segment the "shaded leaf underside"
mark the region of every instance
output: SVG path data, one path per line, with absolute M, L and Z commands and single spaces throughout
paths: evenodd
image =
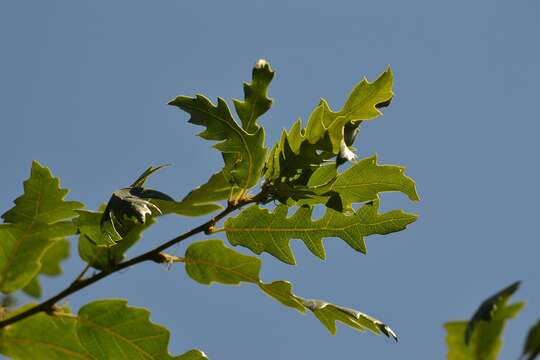
M 540 318 L 536 323 L 536 324 L 531 327 L 529 331 L 524 345 L 522 359 L 533 360 L 537 358 L 540 354 Z

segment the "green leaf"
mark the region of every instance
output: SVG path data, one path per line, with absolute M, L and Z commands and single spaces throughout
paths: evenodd
M 38 279 L 38 276 L 35 276 L 22 290 L 25 294 L 31 297 L 38 298 L 42 296 L 42 291 L 41 286 Z
M 40 274 L 51 276 L 56 276 L 62 274 L 62 269 L 60 265 L 60 262 L 69 256 L 69 240 L 63 239 L 53 243 L 46 251 L 41 260 L 42 268 L 41 266 Z M 23 290 L 27 295 L 37 298 L 41 296 L 41 288 L 37 274 L 26 286 Z
M 313 312 L 314 314 L 319 320 L 328 330 L 332 335 L 336 335 L 336 322 L 338 321 L 359 331 L 369 330 L 376 334 L 383 334 L 397 341 L 397 336 L 393 330 L 385 324 L 371 317 L 356 310 L 331 304 L 320 300 L 309 300 L 303 299 L 302 301 L 303 305 Z
M 217 106 L 212 104 L 210 100 L 202 95 L 198 95 L 194 98 L 180 96 L 169 102 L 170 105 L 174 105 L 187 112 L 191 115 L 189 122 L 198 125 L 206 126 L 206 130 L 198 135 L 205 139 L 219 142 L 213 146 L 223 153 L 225 162 L 224 173 L 231 183 L 240 188 L 238 198 L 244 195 L 248 189 L 256 185 L 261 175 L 266 153 L 264 146 L 264 128 L 259 128 L 255 133 L 249 133 L 241 127 L 234 119 L 226 103 L 222 98 L 218 98 Z
M 286 281 L 277 281 L 267 284 L 263 283 L 260 279 L 260 261 L 257 257 L 247 256 L 225 246 L 221 240 L 206 240 L 191 244 L 186 251 L 185 256 L 182 260 L 185 264 L 188 275 L 197 282 L 208 285 L 214 282 L 237 285 L 241 282 L 251 283 L 259 286 L 262 291 L 284 305 L 305 313 L 308 308 L 319 319 L 326 318 L 326 322 L 321 320 L 331 333 L 335 335 L 335 320 L 340 321 L 360 331 L 369 330 L 376 334 L 383 334 L 396 338 L 395 334 L 389 327 L 378 320 L 352 309 L 345 308 L 318 300 L 310 300 L 304 299 L 292 293 L 292 285 Z
M 176 357 L 175 359 L 180 360 L 208 360 L 208 359 L 205 353 L 199 350 L 191 350 L 181 355 Z
M 444 326 L 447 331 L 448 360 L 496 360 L 502 344 L 501 337 L 507 320 L 514 318 L 520 311 L 523 307 L 525 303 L 521 302 L 508 305 L 507 303 L 510 297 L 517 288 L 518 283 L 515 283 L 505 289 L 484 301 L 475 313 L 470 321 L 454 321 L 446 323 Z
M 95 241 L 97 245 L 104 246 L 108 246 L 113 244 L 130 232 L 135 227 L 146 222 L 146 216 L 149 215 L 153 216 L 162 215 L 162 210 L 152 202 L 157 200 L 174 203 L 174 199 L 168 195 L 159 191 L 142 187 L 150 175 L 168 165 L 162 165 L 155 167 L 151 166 L 146 170 L 128 187 L 115 191 L 111 196 L 104 211 L 100 222 L 101 226 L 100 234 L 89 238 Z
M 117 359 L 120 353 L 124 359 L 183 359 L 195 358 L 191 355 L 171 356 L 168 352 L 169 330 L 149 321 L 150 312 L 143 308 L 128 307 L 126 300 L 98 300 L 85 305 L 79 310 L 78 317 L 77 333 L 82 345 L 91 356 L 97 359 Z
M 76 330 L 77 322 L 77 318 L 71 315 L 59 316 L 51 316 L 44 313 L 39 313 L 4 328 L 0 331 L 0 353 L 14 360 L 42 359 L 53 360 L 83 359 L 88 360 L 93 360 L 94 358 L 88 355 L 78 338 Z M 21 308 L 19 312 L 28 308 L 36 305 L 31 305 Z
M 136 225 L 126 234 L 122 240 L 115 245 L 111 246 L 99 246 L 92 236 L 99 236 L 101 229 L 100 223 L 102 216 L 102 212 L 80 212 L 81 216 L 84 220 L 84 226 L 80 230 L 78 247 L 80 257 L 94 268 L 104 270 L 120 262 L 124 259 L 126 251 L 139 241 L 143 232 L 155 223 L 155 218 L 149 218 L 144 224 Z
M 366 201 L 375 200 L 380 192 L 397 191 L 404 193 L 413 201 L 418 201 L 419 197 L 416 191 L 416 186 L 414 180 L 404 174 L 404 168 L 400 166 L 388 165 L 379 165 L 377 162 L 377 156 L 375 155 L 358 162 L 337 177 L 335 181 L 326 189 L 326 194 L 333 192 L 337 192 L 342 200 L 344 208 L 348 210 L 352 210 L 352 203 L 361 203 Z
M 2 215 L 2 217 L 6 223 L 19 224 L 30 224 L 34 223 L 51 224 L 76 216 L 73 210 L 83 208 L 84 204 L 74 201 L 64 201 L 65 196 L 69 193 L 69 190 L 60 188 L 59 178 L 53 177 L 49 169 L 40 165 L 37 161 L 33 161 L 32 165 L 30 178 L 24 182 L 24 194 L 19 197 L 14 201 L 15 206 Z
M 169 331 L 165 328 L 149 321 L 149 311 L 142 308 L 128 307 L 126 300 L 98 300 L 85 305 L 79 310 L 78 316 L 70 313 L 68 309 L 59 309 L 51 314 L 39 313 L 8 326 L 0 330 L 0 352 L 5 355 L 15 360 L 41 359 L 58 360 L 85 359 L 89 360 L 108 359 L 146 359 L 165 360 L 169 359 L 182 360 L 203 360 L 208 358 L 200 350 L 192 350 L 182 355 L 172 356 L 168 353 Z M 9 315 L 11 316 L 25 310 L 34 305 L 28 305 Z
M 389 104 L 393 96 L 392 87 L 393 78 L 391 70 L 388 68 L 375 82 L 369 83 L 365 78 L 356 86 L 340 111 L 333 112 L 327 102 L 323 99 L 310 115 L 306 127 L 303 128 L 300 120 L 295 122 L 288 133 L 284 132 L 279 143 L 274 146 L 267 161 L 265 175 L 268 180 L 275 181 L 279 179 L 288 183 L 293 187 L 300 185 L 305 185 L 311 174 L 323 161 L 338 156 L 338 164 L 342 163 L 343 159 L 352 160 L 355 156 L 349 148 L 355 140 L 360 122 L 378 117 L 381 113 L 378 109 Z
M 354 88 L 341 110 L 336 112 L 332 111 L 326 102 L 322 101 L 324 111 L 322 117 L 324 126 L 328 128 L 340 117 L 348 118 L 348 122 L 355 122 L 361 120 L 371 120 L 382 114 L 379 109 L 383 105 L 387 103 L 392 99 L 393 95 L 392 87 L 393 83 L 393 75 L 390 67 L 388 67 L 372 84 L 365 78 Z M 308 129 L 311 129 L 310 124 L 308 124 Z
M 250 133 L 253 133 L 257 131 L 259 127 L 256 123 L 257 118 L 267 112 L 272 106 L 272 99 L 268 98 L 267 93 L 268 88 L 275 74 L 270 65 L 266 60 L 260 59 L 254 66 L 252 74 L 252 83 L 244 83 L 244 101 L 237 100 L 233 100 L 236 111 L 241 121 L 243 129 Z
M 57 242 L 75 233 L 76 229 L 70 221 L 64 221 L 76 216 L 74 210 L 84 207 L 83 203 L 63 200 L 69 190 L 60 188 L 59 179 L 52 176 L 50 170 L 33 161 L 30 178 L 24 182 L 24 194 L 15 200 L 15 206 L 1 216 L 7 224 L 0 224 L 0 291 L 8 293 L 24 287 L 39 273 L 42 265 L 42 259 L 48 248 Z
M 260 289 L 273 298 L 285 306 L 293 308 L 301 312 L 305 312 L 306 310 L 305 306 L 301 302 L 298 297 L 294 296 L 292 292 L 292 284 L 287 281 L 279 280 L 268 284 L 260 282 L 259 285 Z
M 103 216 L 103 211 L 97 212 L 82 210 L 78 210 L 77 212 L 79 216 L 72 221 L 77 227 L 80 237 L 84 237 L 89 241 L 98 246 L 115 246 L 122 238 L 118 233 L 111 222 L 107 222 L 101 223 Z
M 234 187 L 228 182 L 222 170 L 220 172 L 213 174 L 207 182 L 188 193 L 180 202 L 158 201 L 154 201 L 164 214 L 171 213 L 187 216 L 199 216 L 211 213 L 224 208 L 216 202 L 228 199 L 234 191 Z
M 533 360 L 537 358 L 540 354 L 540 318 L 536 323 L 536 324 L 531 327 L 528 333 L 527 338 L 525 342 L 523 350 L 522 359 Z
M 162 165 L 156 166 L 151 166 L 140 175 L 129 187 L 134 188 L 143 187 L 143 186 L 147 180 L 153 173 L 158 171 L 163 168 L 166 167 L 170 166 L 170 164 L 166 164 Z
M 289 245 L 290 239 L 301 239 L 312 253 L 322 259 L 326 258 L 322 238 L 339 237 L 345 241 L 355 250 L 365 253 L 367 249 L 363 237 L 374 234 L 386 234 L 403 230 L 409 224 L 417 220 L 417 215 L 411 214 L 396 210 L 382 214 L 378 214 L 379 204 L 378 200 L 365 205 L 352 215 L 348 215 L 329 209 L 321 219 L 312 222 L 313 208 L 301 207 L 292 217 L 287 217 L 288 207 L 281 205 L 276 207 L 273 212 L 255 205 L 244 210 L 236 217 L 228 218 L 224 225 L 229 242 L 234 246 L 239 245 L 246 247 L 257 254 L 266 252 L 289 264 L 295 264 L 295 260 Z
M 260 262 L 258 258 L 241 254 L 223 245 L 222 240 L 209 240 L 194 243 L 187 248 L 185 255 L 185 265 L 186 271 L 191 278 L 202 284 L 209 284 L 214 281 L 224 284 L 238 284 L 243 281 L 257 284 L 259 282 Z
M 472 335 L 474 331 L 475 326 L 482 321 L 488 322 L 492 320 L 494 312 L 500 307 L 505 305 L 513 294 L 519 289 L 520 282 L 514 282 L 514 283 L 503 289 L 497 293 L 485 300 L 480 306 L 474 314 L 467 326 L 465 334 L 465 343 L 469 343 Z

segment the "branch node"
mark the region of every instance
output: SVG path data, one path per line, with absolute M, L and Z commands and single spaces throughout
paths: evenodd
M 162 264 L 166 264 L 169 269 L 172 264 L 176 262 L 183 262 L 183 258 L 168 254 L 164 252 L 160 252 L 156 254 L 153 254 L 150 260 L 154 262 Z
M 66 303 L 63 304 L 65 305 L 61 305 L 53 304 L 48 307 L 44 309 L 44 312 L 52 316 L 64 314 L 69 313 L 69 310 Z
M 205 235 L 210 235 L 214 233 L 215 231 L 215 224 L 211 225 L 209 225 L 204 231 Z

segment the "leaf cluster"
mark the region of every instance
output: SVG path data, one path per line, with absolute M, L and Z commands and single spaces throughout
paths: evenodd
M 265 129 L 259 121 L 271 108 L 273 101 L 267 94 L 275 73 L 268 62 L 259 59 L 253 69 L 251 82 L 244 84 L 244 99 L 232 101 L 236 117 L 224 99 L 218 98 L 215 103 L 203 95 L 178 96 L 168 103 L 189 114 L 189 123 L 203 127 L 200 137 L 211 142 L 223 159 L 223 167 L 212 175 L 208 181 L 178 200 L 158 190 L 144 187 L 148 178 L 164 166 L 151 166 L 127 186 L 113 192 L 108 201 L 96 211 L 85 209 L 83 203 L 63 200 L 67 193 L 47 168 L 34 161 L 29 179 L 24 183 L 24 194 L 15 200 L 15 206 L 3 215 L 5 223 L 0 225 L 0 290 L 8 295 L 20 290 L 35 298 L 41 297 L 38 275 L 57 275 L 61 273 L 60 263 L 69 253 L 69 237 L 78 239 L 78 253 L 85 265 L 83 270 L 62 292 L 38 304 L 29 304 L 19 308 L 4 306 L 0 323 L 0 352 L 15 359 L 25 359 L 43 356 L 52 359 L 106 359 L 119 357 L 132 359 L 206 359 L 198 349 L 179 356 L 170 356 L 167 350 L 169 334 L 166 329 L 150 322 L 148 310 L 128 306 L 125 300 L 96 300 L 80 308 L 77 314 L 56 305 L 58 301 L 116 272 L 144 261 L 165 263 L 170 267 L 183 263 L 188 277 L 202 284 L 230 284 L 249 283 L 281 304 L 299 311 L 312 313 L 331 334 L 335 334 L 337 321 L 359 331 L 367 331 L 397 339 L 396 333 L 385 323 L 359 311 L 325 301 L 301 297 L 293 293 L 291 283 L 284 280 L 265 282 L 260 278 L 261 261 L 258 256 L 264 252 L 287 264 L 294 265 L 296 261 L 289 244 L 291 240 L 301 240 L 316 257 L 325 260 L 324 239 L 342 239 L 357 252 L 366 253 L 366 236 L 384 235 L 403 230 L 417 219 L 417 215 L 397 209 L 381 213 L 379 194 L 385 192 L 400 192 L 413 201 L 419 200 L 414 182 L 401 166 L 380 164 L 376 155 L 357 161 L 353 145 L 362 124 L 381 116 L 381 109 L 391 103 L 393 75 L 389 67 L 373 83 L 364 78 L 352 91 L 340 110 L 334 111 L 323 98 L 309 116 L 304 128 L 299 118 L 270 149 L 265 146 Z M 145 253 L 129 258 L 127 253 L 142 237 L 143 233 L 162 215 L 201 216 L 217 213 L 201 225 L 178 236 Z M 173 256 L 164 252 L 167 248 L 196 234 L 213 235 L 223 232 L 230 245 L 244 247 L 254 254 L 247 255 L 230 248 L 220 238 L 193 242 L 186 250 L 184 256 Z M 323 217 L 313 221 L 314 208 L 317 204 L 324 207 Z M 86 275 L 91 268 L 98 272 Z

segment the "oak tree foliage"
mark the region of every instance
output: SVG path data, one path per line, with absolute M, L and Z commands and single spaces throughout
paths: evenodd
M 228 285 L 246 283 L 288 308 L 314 315 L 331 334 L 336 334 L 336 324 L 341 323 L 361 332 L 366 331 L 396 339 L 397 335 L 387 324 L 365 313 L 324 300 L 311 299 L 295 294 L 291 283 L 281 279 L 261 279 L 261 253 L 269 253 L 286 264 L 295 265 L 295 258 L 289 245 L 291 240 L 299 240 L 318 258 L 325 260 L 324 241 L 344 241 L 354 250 L 363 254 L 367 252 L 366 239 L 372 234 L 384 235 L 405 230 L 418 216 L 399 209 L 381 212 L 379 194 L 386 192 L 400 192 L 413 201 L 419 200 L 415 185 L 402 166 L 380 164 L 376 155 L 357 160 L 353 144 L 359 136 L 360 127 L 377 118 L 392 99 L 393 75 L 389 67 L 374 81 L 360 80 L 339 109 L 322 99 L 304 123 L 299 119 L 272 145 L 267 147 L 263 122 L 274 101 L 267 94 L 275 73 L 266 60 L 258 60 L 253 69 L 251 82 L 244 84 L 244 99 L 234 99 L 232 108 L 222 97 L 214 101 L 202 95 L 176 97 L 168 103 L 188 115 L 179 114 L 179 127 L 184 120 L 203 129 L 197 136 L 210 142 L 223 158 L 223 167 L 209 171 L 209 180 L 179 199 L 145 186 L 146 180 L 163 166 L 151 166 L 133 181 L 126 180 L 99 209 L 87 209 L 83 203 L 66 199 L 67 192 L 48 168 L 34 161 L 22 195 L 15 200 L 15 205 L 4 213 L 0 227 L 0 291 L 6 296 L 15 296 L 21 291 L 38 301 L 42 294 L 39 280 L 41 276 L 59 276 L 62 272 L 61 263 L 69 254 L 70 242 L 76 242 L 83 270 L 62 292 L 40 303 L 30 303 L 17 308 L 4 302 L 0 323 L 0 353 L 14 359 L 207 359 L 201 350 L 192 350 L 179 356 L 168 353 L 169 331 L 162 326 L 151 322 L 149 310 L 136 307 L 122 299 L 98 299 L 83 306 L 74 313 L 57 301 L 115 272 L 143 261 L 150 261 L 184 267 L 188 277 L 201 284 L 218 283 Z M 151 251 L 132 258 L 126 257 L 127 250 L 144 238 L 144 231 L 155 224 L 157 216 L 206 216 L 206 222 Z M 509 306 L 502 300 L 497 303 L 498 312 L 486 311 L 500 325 L 519 310 L 519 306 Z M 195 235 L 203 237 L 205 233 L 213 238 L 192 241 L 182 257 L 166 254 L 166 248 Z M 477 319 L 480 323 L 470 326 L 470 343 L 478 341 L 486 317 L 483 312 Z M 314 206 L 324 206 L 324 214 L 314 221 L 313 214 Z M 533 339 L 526 349 L 527 353 L 535 353 L 538 342 Z M 466 325 L 454 324 L 449 327 L 452 335 Z M 248 249 L 252 255 L 237 252 L 236 246 Z M 215 236 L 222 232 L 228 244 Z

